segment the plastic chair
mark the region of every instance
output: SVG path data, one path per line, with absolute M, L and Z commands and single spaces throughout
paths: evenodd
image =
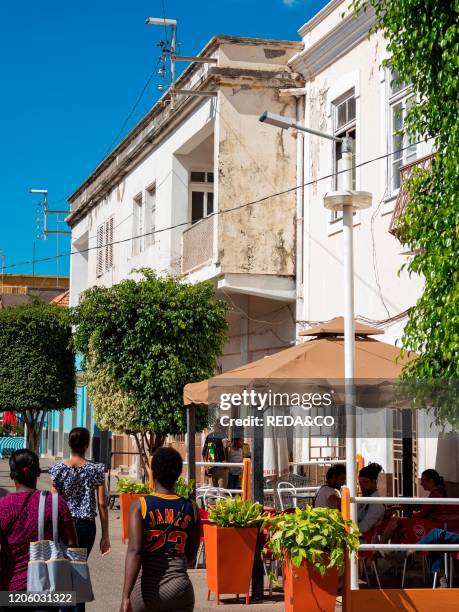
M 200 516 L 200 542 L 196 558 L 195 569 L 198 567 L 201 556 L 202 554 L 203 558 L 203 562 L 205 566 L 205 558 L 204 535 L 204 525 L 209 523 L 209 513 L 206 509 L 198 508 Z
M 296 487 L 290 482 L 283 481 L 278 483 L 277 490 L 280 506 L 280 510 L 283 511 L 285 510 L 283 496 L 285 494 L 291 498 L 296 494 Z M 296 498 L 293 501 L 293 506 L 296 507 Z
M 209 487 L 204 493 L 203 501 L 204 509 L 207 509 L 208 505 L 212 505 L 212 502 L 216 502 L 217 498 L 218 499 L 232 498 L 233 497 L 230 491 L 226 489 L 217 487 Z
M 403 522 L 404 534 L 403 543 L 408 544 L 414 544 L 418 543 L 420 539 L 429 533 L 436 525 L 431 521 L 421 518 L 412 517 Z M 408 557 L 406 554 L 404 561 L 402 573 L 401 588 L 404 588 Z M 421 551 L 421 555 L 423 559 L 423 564 L 424 578 L 425 576 L 425 562 L 428 557 L 428 552 Z M 438 571 L 434 574 L 433 587 L 435 589 Z
M 363 567 L 365 575 L 368 585 L 370 585 L 370 580 L 366 563 L 367 560 L 370 561 L 371 567 L 376 578 L 377 585 L 379 589 L 381 589 L 381 585 L 376 563 L 376 556 L 375 551 L 360 551 L 359 554 L 359 560 L 363 560 Z M 376 526 L 371 529 L 363 534 L 362 533 L 362 538 L 365 544 L 369 544 L 374 543 L 379 541 L 378 530 L 378 526 Z

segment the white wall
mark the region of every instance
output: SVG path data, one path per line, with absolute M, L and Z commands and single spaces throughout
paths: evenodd
M 354 235 L 355 259 L 355 314 L 379 321 L 403 312 L 416 301 L 422 287 L 421 278 L 413 276 L 410 280 L 406 272 L 397 273 L 408 258 L 401 253 L 406 249 L 388 232 L 395 198 L 387 198 L 387 160 L 379 160 L 357 169 L 357 189 L 370 191 L 373 195 L 373 207 L 357 214 Z M 370 40 L 365 40 L 316 76 L 307 84 L 306 125 L 329 132 L 333 131 L 332 114 L 332 101 L 353 87 L 355 91 L 357 135 L 356 144 L 356 164 L 387 154 L 387 85 L 385 71 L 379 68 L 385 53 L 383 39 L 378 35 L 373 35 Z M 333 145 L 330 141 L 307 135 L 306 140 L 305 181 L 318 180 L 305 189 L 305 286 L 304 305 L 299 317 L 306 321 L 322 321 L 343 314 L 342 222 L 330 223 L 330 212 L 323 208 L 323 196 L 334 188 L 332 179 L 317 180 L 332 172 Z M 428 152 L 426 145 L 419 145 L 419 157 Z
M 85 288 L 95 285 L 110 286 L 130 276 L 132 270 L 145 266 L 151 267 L 160 273 L 175 270 L 181 254 L 181 237 L 184 227 L 157 233 L 153 244 L 137 255 L 132 255 L 133 209 L 133 200 L 140 193 L 144 193 L 149 186 L 156 182 L 156 230 L 187 222 L 188 206 L 188 177 L 187 170 L 175 154 L 190 140 L 206 128 L 206 134 L 212 131 L 215 111 L 212 100 L 206 99 L 161 145 L 136 166 L 133 171 L 126 175 L 104 200 L 94 207 L 91 212 L 72 228 L 72 240 L 73 250 L 77 250 L 82 243 L 81 236 L 87 232 L 89 248 L 94 247 L 88 252 L 87 273 L 85 273 L 81 255 L 72 256 L 71 291 L 72 306 L 77 303 L 79 293 Z M 125 241 L 113 246 L 113 267 L 100 277 L 96 277 L 96 229 L 110 217 L 114 216 L 114 242 Z

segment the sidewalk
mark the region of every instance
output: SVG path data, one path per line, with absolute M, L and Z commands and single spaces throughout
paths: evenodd
M 92 603 L 87 605 L 87 610 L 91 612 L 99 612 L 103 609 L 112 612 L 117 610 L 120 604 L 124 571 L 124 561 L 126 546 L 122 544 L 120 534 L 120 514 L 118 510 L 110 510 L 110 527 L 112 552 L 109 556 L 102 558 L 98 550 L 98 539 L 90 558 L 90 569 L 96 600 Z M 191 569 L 189 573 L 194 586 L 196 602 L 194 611 L 201 612 L 226 608 L 232 611 L 248 610 L 252 611 L 279 612 L 284 611 L 283 592 L 275 593 L 272 600 L 266 599 L 263 603 L 252 604 L 248 607 L 244 605 L 242 597 L 237 604 L 235 597 L 222 594 L 219 607 L 214 601 L 207 601 L 207 586 L 205 569 Z M 337 605 L 336 612 L 341 612 L 341 605 Z

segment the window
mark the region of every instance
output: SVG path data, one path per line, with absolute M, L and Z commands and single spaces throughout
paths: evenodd
M 152 185 L 146 189 L 145 194 L 145 233 L 147 234 L 145 237 L 145 245 L 148 246 L 155 242 L 155 234 L 154 234 L 156 226 L 156 186 Z
M 333 132 L 335 136 L 341 138 L 348 137 L 353 139 L 354 143 L 354 149 L 352 157 L 352 163 L 353 167 L 352 174 L 352 189 L 356 188 L 355 150 L 356 130 L 356 101 L 353 89 L 351 90 L 332 103 L 333 111 Z M 339 174 L 342 168 L 342 144 L 336 141 L 334 144 L 333 166 L 334 180 L 334 189 L 337 190 L 341 189 L 343 184 L 343 174 Z M 331 221 L 333 222 L 342 218 L 342 211 L 332 211 Z
M 190 172 L 190 211 L 191 223 L 193 224 L 210 215 L 214 212 L 214 195 L 213 190 L 214 176 L 214 172 L 195 171 Z
M 109 217 L 102 225 L 98 227 L 97 232 L 96 267 L 96 274 L 98 278 L 105 272 L 109 270 L 113 267 L 113 250 L 114 228 L 114 221 L 113 217 Z
M 390 71 L 389 96 L 389 152 L 392 154 L 389 159 L 389 189 L 390 193 L 396 192 L 400 187 L 400 168 L 404 165 L 417 159 L 417 146 L 402 133 L 404 127 L 407 111 L 414 100 L 414 97 L 410 85 L 399 81 L 397 73 Z
M 133 198 L 133 220 L 132 243 L 132 255 L 134 256 L 140 254 L 144 249 L 144 210 L 142 194 L 139 194 Z

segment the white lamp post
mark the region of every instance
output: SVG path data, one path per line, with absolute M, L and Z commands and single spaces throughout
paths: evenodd
M 288 117 L 266 112 L 258 120 L 285 129 L 296 129 L 341 143 L 342 149 L 342 167 L 340 171 L 343 175 L 342 183 L 344 188 L 340 191 L 330 192 L 324 196 L 324 207 L 330 210 L 343 211 L 343 258 L 344 280 L 344 351 L 345 355 L 344 364 L 345 391 L 346 435 L 346 460 L 347 482 L 351 498 L 356 498 L 356 453 L 355 382 L 355 338 L 354 315 L 354 264 L 353 241 L 353 211 L 369 208 L 372 203 L 372 195 L 368 192 L 352 190 L 352 158 L 353 140 L 349 138 L 339 138 L 332 135 L 309 128 Z M 351 589 L 358 589 L 358 576 L 356 560 L 354 554 L 351 560 Z M 351 517 L 353 521 L 357 518 L 356 504 L 351 502 Z

